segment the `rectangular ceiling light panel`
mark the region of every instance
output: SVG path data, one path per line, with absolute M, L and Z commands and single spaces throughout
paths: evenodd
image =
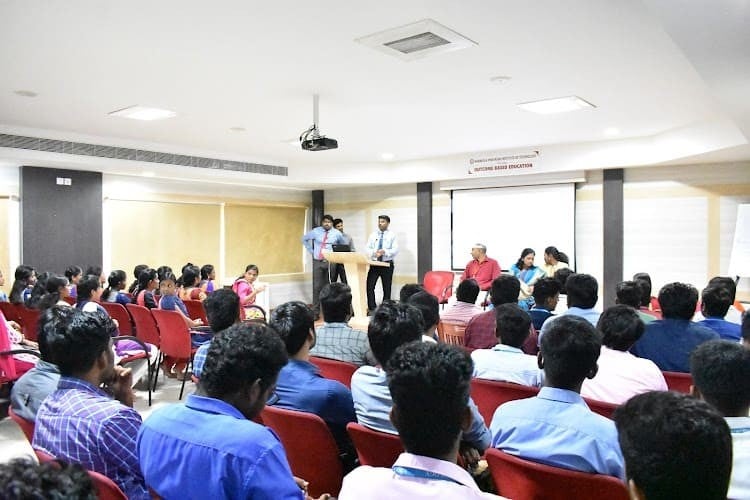
M 542 114 L 550 114 L 567 112 L 596 107 L 592 104 L 576 96 L 567 96 L 563 97 L 522 103 L 517 104 L 517 106 L 527 111 Z
M 383 31 L 359 38 L 354 41 L 379 51 L 397 57 L 402 60 L 408 61 L 441 53 L 453 51 L 478 45 L 475 42 L 456 32 L 430 19 L 426 19 L 411 24 Z

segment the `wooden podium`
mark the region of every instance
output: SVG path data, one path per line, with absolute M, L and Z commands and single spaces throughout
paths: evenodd
M 370 266 L 375 266 L 388 267 L 391 263 L 378 261 L 369 260 L 366 255 L 354 252 L 334 252 L 324 251 L 323 254 L 326 260 L 330 263 L 339 263 L 343 264 L 346 272 L 347 280 L 352 292 L 352 305 L 355 317 L 360 318 L 367 317 L 366 280 L 368 271 Z

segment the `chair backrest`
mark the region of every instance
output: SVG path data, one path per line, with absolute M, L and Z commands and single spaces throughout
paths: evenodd
M 587 398 L 583 398 L 589 407 L 593 412 L 605 417 L 611 419 L 614 412 L 618 405 L 611 403 L 595 400 Z
M 8 416 L 15 422 L 16 422 L 23 432 L 27 439 L 29 443 L 32 443 L 35 426 L 35 422 L 26 419 L 20 416 L 14 412 L 12 406 L 8 406 Z
M 125 494 L 114 481 L 100 473 L 88 469 L 88 475 L 92 480 L 97 493 L 97 500 L 127 500 L 128 498 Z
M 535 396 L 539 392 L 538 388 L 525 386 L 511 383 L 483 379 L 473 378 L 471 381 L 471 396 L 484 420 L 486 425 L 489 426 L 495 411 L 497 407 L 506 402 Z
M 0 310 L 8 321 L 14 321 L 18 322 L 19 318 L 16 305 L 9 302 L 0 302 Z
M 208 321 L 205 309 L 202 302 L 199 300 L 189 300 L 191 299 L 183 301 L 187 308 L 188 316 L 192 319 L 201 319 L 204 325 L 208 325 Z
M 356 449 L 360 465 L 367 465 L 375 467 L 391 467 L 399 456 L 404 450 L 403 446 L 398 435 L 386 433 L 370 429 L 360 424 L 354 422 L 347 424 L 347 432 L 351 439 Z
M 453 283 L 455 275 L 450 271 L 429 271 L 424 274 L 423 285 L 426 291 L 437 298 L 439 303 L 444 304 L 448 302 L 448 298 L 452 296 Z
M 663 371 L 665 372 L 662 372 L 669 390 L 689 394 L 690 392 L 690 388 L 693 384 L 693 380 L 691 374 L 687 373 Z
M 334 496 L 338 496 L 343 476 L 343 470 L 336 443 L 328 427 L 320 417 L 312 413 L 301 412 L 266 406 L 262 413 L 263 422 L 277 433 L 284 446 L 291 469 L 294 475 L 309 481 L 309 495 L 315 498 L 325 493 L 329 493 Z
M 161 342 L 160 349 L 165 355 L 183 359 L 190 359 L 192 354 L 191 335 L 188 327 L 182 315 L 176 311 L 157 309 L 152 309 L 151 313 L 156 321 L 159 330 Z
M 154 318 L 148 308 L 134 304 L 126 304 L 126 309 L 132 318 L 135 328 L 135 336 L 146 343 L 160 347 L 160 334 Z
M 615 477 L 568 470 L 528 461 L 505 453 L 491 447 L 485 452 L 488 465 L 499 495 L 516 500 L 566 500 L 570 499 L 583 500 L 628 500 L 629 496 L 625 483 Z
M 130 315 L 122 304 L 104 301 L 100 303 L 105 310 L 106 310 L 110 317 L 118 322 L 119 326 L 118 328 L 121 335 L 133 335 L 133 328 L 132 319 Z
M 36 341 L 38 336 L 37 328 L 41 312 L 35 309 L 31 309 L 24 306 L 18 306 L 16 308 L 23 335 L 29 340 Z
M 448 344 L 463 346 L 465 345 L 464 337 L 466 328 L 466 323 L 462 322 L 446 321 L 440 320 L 437 327 L 438 335 L 441 342 Z
M 352 363 L 313 356 L 310 357 L 310 362 L 319 368 L 322 376 L 328 379 L 336 380 L 347 386 L 349 388 L 351 388 L 351 380 L 353 373 L 357 370 L 358 366 Z
M 56 459 L 54 456 L 50 455 L 43 451 L 34 448 L 34 452 L 40 464 L 41 463 L 45 463 L 55 461 Z

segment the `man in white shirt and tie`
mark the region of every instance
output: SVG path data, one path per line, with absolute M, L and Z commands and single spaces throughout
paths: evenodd
M 398 246 L 395 233 L 389 230 L 390 218 L 388 215 L 378 215 L 378 230 L 372 233 L 367 242 L 366 249 L 367 254 L 371 259 L 389 263 L 389 267 L 373 266 L 370 267 L 367 277 L 367 291 L 368 311 L 372 311 L 376 308 L 375 295 L 375 285 L 380 277 L 383 289 L 383 301 L 391 300 L 391 289 L 394 266 L 393 261 L 398 252 Z

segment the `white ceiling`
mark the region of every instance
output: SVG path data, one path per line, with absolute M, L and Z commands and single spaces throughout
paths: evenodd
M 225 158 L 289 166 L 297 178 L 312 177 L 321 166 L 338 168 L 382 162 L 381 153 L 394 153 L 397 162 L 478 152 L 609 140 L 604 129 L 617 128 L 621 139 L 647 137 L 718 120 L 729 120 L 750 137 L 750 1 L 724 0 L 709 3 L 659 0 L 496 1 L 402 0 L 309 2 L 228 0 L 212 2 L 189 0 L 106 2 L 99 0 L 0 0 L 0 130 L 6 132 L 44 130 L 47 137 L 95 136 L 110 144 L 137 144 L 175 153 L 213 152 Z M 355 43 L 356 38 L 430 17 L 478 43 L 475 47 L 408 63 Z M 312 124 L 312 93 L 320 93 L 320 131 L 339 140 L 339 150 L 312 153 L 284 144 Z M 536 115 L 517 108 L 516 103 L 575 94 L 596 105 L 596 109 L 556 115 Z M 153 122 L 140 122 L 107 116 L 108 112 L 137 104 L 176 110 L 177 118 Z M 732 160 L 750 158 L 748 147 L 731 150 Z M 491 83 L 490 78 L 501 75 L 513 77 L 504 84 Z M 37 92 L 35 99 L 17 96 L 17 89 Z M 230 127 L 245 127 L 246 132 L 231 132 Z

